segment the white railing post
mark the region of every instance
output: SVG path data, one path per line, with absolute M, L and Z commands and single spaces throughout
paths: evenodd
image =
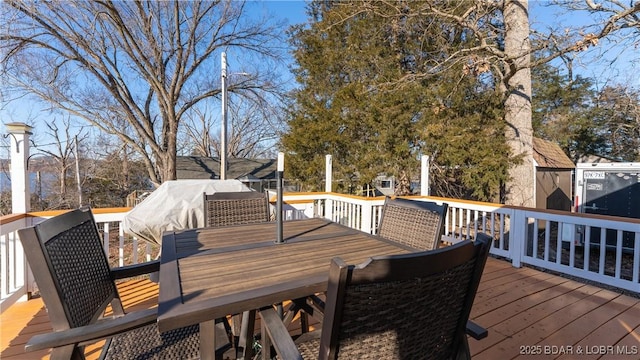
M 0 300 L 1 308 L 6 309 L 5 304 L 10 304 L 19 300 L 25 300 L 28 292 L 29 273 L 27 263 L 21 243 L 16 232 L 17 228 L 13 229 L 7 224 L 0 235 L 0 254 L 2 258 L 0 262 Z M 10 139 L 10 165 L 12 208 L 12 214 L 22 214 L 30 211 L 30 185 L 28 173 L 28 163 L 30 148 L 29 137 L 32 133 L 32 127 L 23 123 L 14 122 L 5 125 Z M 18 222 L 23 223 L 24 219 Z
M 325 157 L 325 192 L 331 193 L 332 189 L 332 155 L 327 154 Z M 329 198 L 325 199 L 325 218 L 332 220 L 333 216 L 333 200 Z
M 423 196 L 429 196 L 429 156 L 427 155 L 422 155 L 421 158 L 421 179 L 420 188 L 421 186 L 420 195 Z
M 12 214 L 18 214 L 30 212 L 30 185 L 28 173 L 29 143 L 29 137 L 31 134 L 32 127 L 23 123 L 10 123 L 5 125 L 10 137 L 10 167 L 11 181 L 12 203 Z
M 364 201 L 361 210 L 361 228 L 360 230 L 370 234 L 373 233 L 373 207 L 372 202 L 368 201 Z
M 521 267 L 522 258 L 526 249 L 525 243 L 527 239 L 528 231 L 528 227 L 526 211 L 517 209 L 519 210 L 513 210 L 511 216 L 510 215 L 509 229 L 505 229 L 509 234 L 509 251 L 513 266 L 517 268 Z

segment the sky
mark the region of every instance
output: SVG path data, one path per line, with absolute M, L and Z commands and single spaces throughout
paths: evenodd
M 611 47 L 609 41 L 603 40 L 600 45 L 587 53 L 581 53 L 574 63 L 575 71 L 583 76 L 602 79 L 606 79 L 613 76 L 615 81 L 640 88 L 640 76 L 635 76 L 640 69 L 640 50 L 628 47 Z M 556 7 L 549 7 L 549 1 L 529 0 L 530 26 L 544 32 L 550 26 L 555 26 L 559 24 L 566 27 L 582 25 L 587 18 L 585 14 L 580 15 L 570 14 Z M 305 12 L 305 1 L 297 0 L 282 1 L 268 0 L 263 2 L 265 7 L 271 11 L 277 16 L 288 19 L 290 24 L 304 23 L 307 19 Z M 601 56 L 605 59 L 594 64 L 593 57 Z M 256 1 L 256 4 L 262 2 Z
M 636 29 L 636 47 L 624 46 L 617 46 L 611 41 L 605 38 L 601 40 L 598 46 L 592 48 L 586 52 L 575 53 L 574 70 L 580 75 L 594 79 L 598 88 L 608 85 L 607 81 L 611 80 L 617 83 L 628 85 L 640 90 L 640 76 L 635 76 L 640 70 L 640 52 L 637 47 L 639 42 Z M 585 13 L 569 13 L 565 10 L 550 6 L 548 1 L 542 1 L 530 0 L 530 25 L 532 29 L 536 29 L 542 32 L 547 32 L 550 27 L 567 29 L 572 26 L 578 27 L 584 25 L 589 16 Z M 602 29 L 599 26 L 586 31 L 597 33 Z M 557 66 L 562 63 L 557 60 L 551 63 Z M 604 0 L 597 0 L 598 4 Z
M 615 81 L 640 88 L 640 76 L 635 75 L 640 71 L 639 49 L 617 47 L 613 49 L 604 42 L 587 54 L 580 54 L 581 60 L 575 62 L 575 72 L 584 76 L 596 79 L 607 79 L 614 77 Z M 289 25 L 307 22 L 307 17 L 305 10 L 306 1 L 298 0 L 281 1 L 268 0 L 264 1 L 249 1 L 250 11 L 266 11 L 276 18 L 286 19 Z M 532 28 L 542 30 L 550 25 L 563 24 L 571 25 L 578 24 L 583 21 L 583 17 L 574 15 L 568 16 L 554 9 L 547 6 L 548 2 L 542 1 L 530 0 L 529 4 L 530 10 L 530 21 Z M 46 111 L 40 112 L 44 115 L 38 115 L 39 109 L 17 103 L 6 106 L 0 106 L 0 123 L 4 124 L 29 119 L 35 116 L 43 121 L 51 117 Z M 595 65 L 589 60 L 589 56 L 596 56 L 603 54 L 613 63 L 600 62 Z M 233 72 L 233 57 L 229 57 L 229 71 Z M 0 152 L 0 158 L 6 157 L 6 152 L 3 148 Z M 6 133 L 3 124 L 0 128 L 0 133 Z M 605 83 L 595 84 L 601 87 Z M 288 71 L 284 67 L 282 71 Z M 613 61 L 616 57 L 619 60 Z

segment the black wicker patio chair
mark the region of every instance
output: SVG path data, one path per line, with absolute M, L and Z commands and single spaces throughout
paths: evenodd
M 400 198 L 394 198 L 386 197 L 378 227 L 377 235 L 400 244 L 411 247 L 417 251 L 433 250 L 439 247 L 444 230 L 445 218 L 448 207 L 446 203 L 439 205 L 434 202 L 417 201 Z M 316 319 L 321 321 L 324 310 L 324 302 L 321 295 L 314 295 L 306 298 L 295 300 L 293 311 L 298 311 L 302 310 L 301 315 L 303 322 L 301 331 L 306 332 L 308 320 L 306 315 L 311 314 Z M 479 327 L 477 331 L 484 331 Z M 470 324 L 472 328 L 476 324 Z
M 260 310 L 264 333 L 269 334 L 263 344 L 264 358 L 269 358 L 271 343 L 279 358 L 287 360 L 294 359 L 471 359 L 465 330 L 467 322 L 488 254 L 491 238 L 479 233 L 474 243 L 469 240 L 435 250 L 401 255 L 375 257 L 364 263 L 356 266 L 345 264 L 339 257 L 333 260 L 330 267 L 325 317 L 321 330 L 303 334 L 294 341 L 287 331 L 275 310 L 270 306 Z
M 211 194 L 204 194 L 205 223 L 207 227 L 214 227 L 265 222 L 270 221 L 269 201 L 266 193 L 249 191 L 243 192 L 218 192 Z
M 378 235 L 385 238 L 411 247 L 421 251 L 432 250 L 439 247 L 444 230 L 445 219 L 448 207 L 447 203 L 439 205 L 434 202 L 417 201 L 399 198 L 392 199 L 387 196 L 383 209 L 382 214 L 378 228 Z
M 268 194 L 254 191 L 246 191 L 244 192 L 216 192 L 212 194 L 204 194 L 204 201 L 205 223 L 207 227 L 214 227 L 269 222 L 271 218 L 268 198 Z M 251 336 L 241 334 L 242 331 L 252 331 L 255 325 L 255 319 L 256 315 L 255 311 L 246 311 L 241 315 L 235 313 L 232 317 L 232 322 L 234 341 L 238 357 L 249 357 L 252 351 L 253 344 L 245 344 L 243 341 Z
M 19 236 L 48 313 L 54 332 L 35 335 L 26 344 L 25 351 L 33 351 L 52 348 L 50 359 L 85 359 L 84 346 L 106 339 L 100 359 L 187 359 L 200 357 L 199 345 L 200 339 L 198 324 L 159 334 L 157 326 L 157 308 L 125 313 L 115 282 L 117 280 L 149 273 L 160 270 L 158 261 L 110 269 L 92 213 L 89 209 L 78 209 L 57 216 L 32 227 L 19 230 Z M 220 347 L 216 354 L 220 359 L 223 352 L 231 346 L 223 330 L 215 341 Z M 103 316 L 108 304 L 112 307 L 113 316 Z

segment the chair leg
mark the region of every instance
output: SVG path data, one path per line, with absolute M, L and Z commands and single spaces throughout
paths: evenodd
M 456 359 L 457 360 L 471 360 L 471 357 L 467 336 L 463 334 L 461 343 L 457 350 Z
M 221 333 L 225 334 L 229 341 L 230 342 L 232 341 L 233 337 L 232 328 L 227 318 L 223 317 L 224 318 L 217 319 L 216 322 L 220 328 L 220 329 L 224 331 Z
M 300 312 L 301 332 L 303 334 L 309 332 L 309 327 L 308 314 L 305 312 Z
M 217 348 L 217 344 L 216 330 L 217 324 L 213 321 L 206 321 L 201 323 L 199 327 L 200 333 L 200 355 L 201 359 L 206 360 L 213 360 L 215 357 L 215 349 Z
M 84 353 L 81 348 L 74 345 L 68 345 L 61 347 L 53 348 L 50 355 L 51 360 L 65 359 L 80 360 L 84 360 L 85 358 Z
M 306 304 L 306 298 L 292 300 L 291 306 L 288 309 L 286 314 L 283 320 L 284 323 L 288 326 L 295 316 L 299 314 L 300 318 L 301 328 L 301 333 L 303 334 L 309 332 L 309 327 L 308 312 L 312 313 L 313 309 Z
M 233 344 L 234 348 L 238 345 L 237 341 L 241 333 L 241 329 L 242 321 L 243 314 L 236 314 L 231 317 L 231 332 Z

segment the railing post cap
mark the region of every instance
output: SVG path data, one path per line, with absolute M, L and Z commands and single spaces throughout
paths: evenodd
M 31 130 L 34 128 L 24 123 L 17 122 L 13 122 L 5 124 L 8 133 L 13 134 L 27 134 L 31 135 L 32 134 Z

